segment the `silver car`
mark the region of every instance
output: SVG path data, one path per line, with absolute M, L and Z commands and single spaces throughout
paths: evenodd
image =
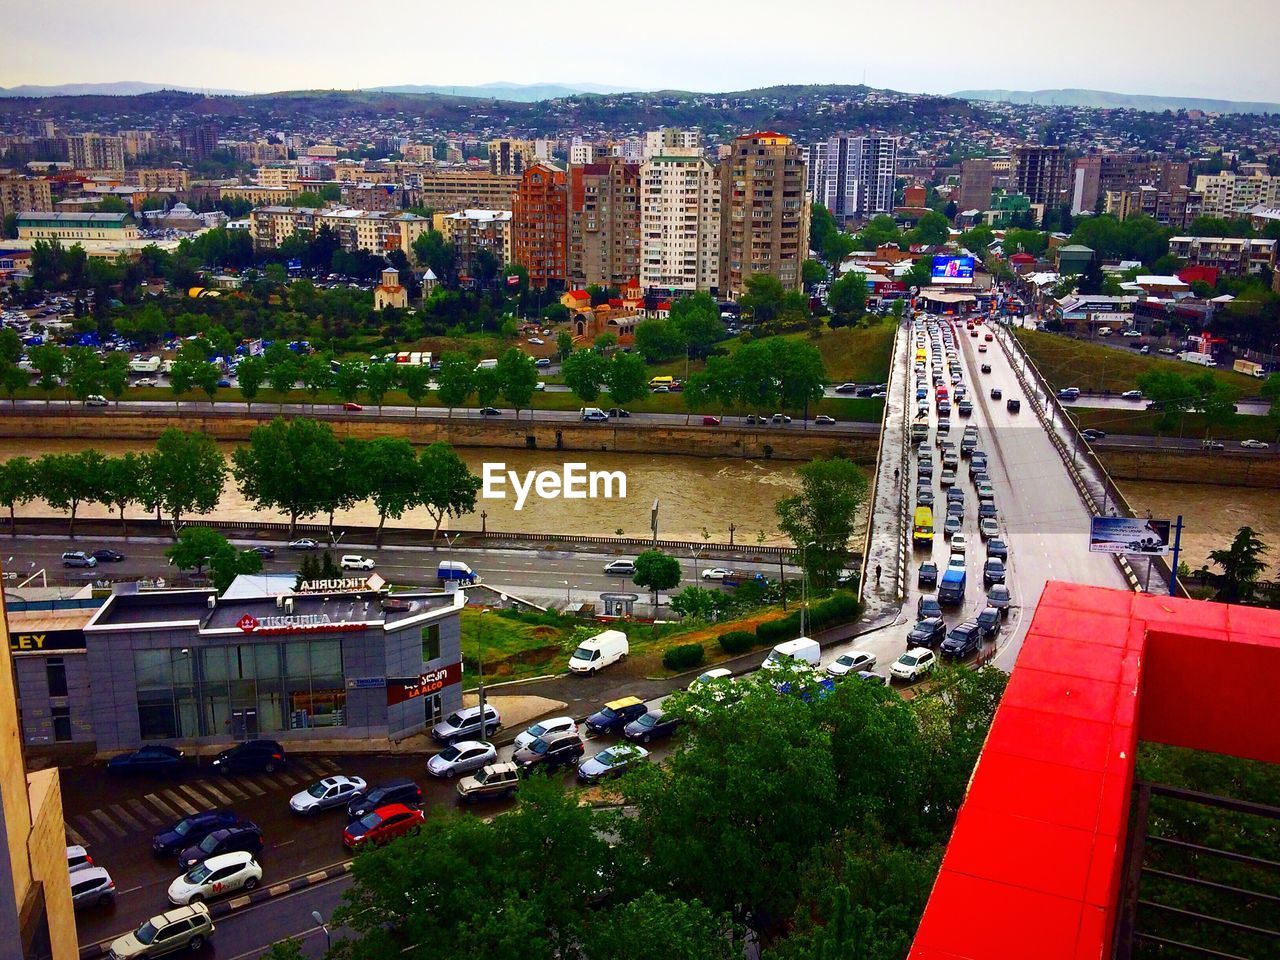
M 107 870 L 96 866 L 87 866 L 74 872 L 71 878 L 71 896 L 74 909 L 92 906 L 108 906 L 115 901 L 115 885 Z
M 448 778 L 478 769 L 496 761 L 496 748 L 490 743 L 483 741 L 462 741 L 448 746 L 430 758 L 427 765 L 428 772 L 434 776 Z

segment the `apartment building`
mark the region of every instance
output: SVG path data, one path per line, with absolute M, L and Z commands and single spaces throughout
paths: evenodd
M 537 161 L 535 144 L 531 141 L 509 138 L 500 138 L 488 141 L 489 173 L 507 176 L 520 176 Z
M 285 186 L 236 185 L 220 186 L 219 191 L 219 200 L 242 199 L 253 205 L 274 205 L 293 199 L 303 190 L 297 182 Z
M 154 130 L 120 130 L 117 135 L 121 138 L 126 160 L 135 160 L 139 157 L 154 153 L 159 148 L 160 140 Z
M 810 195 L 829 210 L 837 220 L 844 222 L 892 213 L 897 163 L 897 139 L 890 136 L 855 136 L 839 134 L 823 142 L 809 145 L 806 152 L 807 184 Z
M 1197 175 L 1195 188 L 1203 197 L 1203 214 L 1207 216 L 1228 219 L 1240 216 L 1250 208 L 1260 205 L 1267 207 L 1280 206 L 1280 178 L 1258 174 L 1245 177 L 1228 171 L 1214 175 Z
M 976 210 L 982 213 L 990 208 L 994 186 L 994 161 L 990 158 L 972 158 L 961 161 L 958 207 L 960 211 Z
M 597 154 L 595 144 L 579 136 L 574 136 L 571 141 L 569 152 L 569 160 L 571 165 L 583 165 L 593 163 Z M 543 159 L 540 155 L 539 159 Z
M 125 157 L 123 141 L 119 136 L 106 135 L 95 133 L 84 133 L 67 137 L 68 159 L 76 170 L 114 170 L 123 172 L 125 165 Z
M 488 251 L 502 267 L 512 262 L 512 212 L 508 210 L 469 209 L 450 213 L 434 213 L 432 226 L 448 242 L 452 243 L 456 256 L 459 277 L 475 277 L 477 261 L 480 251 Z
M 290 237 L 296 235 L 308 241 L 320 230 L 327 226 L 336 235 L 342 248 L 351 252 L 358 250 L 380 255 L 399 249 L 412 259 L 412 243 L 431 228 L 431 220 L 409 213 L 394 213 L 353 209 L 320 209 L 275 205 L 258 207 L 249 214 L 249 229 L 256 250 L 269 250 L 277 248 Z
M 565 170 L 549 163 L 537 163 L 525 170 L 513 199 L 512 260 L 528 271 L 529 281 L 534 287 L 566 284 L 568 276 L 568 178 Z
M 126 213 L 94 213 L 20 212 L 17 216 L 18 239 L 27 241 L 44 240 L 56 240 L 66 245 L 87 241 L 114 243 L 138 240 L 138 228 Z
M 701 155 L 703 148 L 702 133 L 698 130 L 685 130 L 665 127 L 654 131 L 650 131 L 645 134 L 643 145 L 643 157 L 646 161 L 656 156 Z
M 369 210 L 389 211 L 404 209 L 404 189 L 400 184 L 391 182 L 379 183 L 359 182 L 361 183 L 344 183 L 341 189 L 341 201 L 345 206 Z
M 126 172 L 126 183 L 147 191 L 170 190 L 185 192 L 190 189 L 190 174 L 188 170 L 177 168 L 135 168 Z
M 288 160 L 288 148 L 282 143 L 275 143 L 262 139 L 251 141 L 233 141 L 225 147 L 238 159 L 249 163 L 260 164 Z
M 801 266 L 808 253 L 809 205 L 806 199 L 806 168 L 803 151 L 788 137 L 768 130 L 741 136 L 733 140 L 731 157 L 721 165 L 721 273 L 725 295 L 739 297 L 751 275 L 768 274 L 777 278 L 787 290 L 800 290 L 802 285 Z M 829 148 L 827 163 L 833 161 Z
M 717 171 L 702 155 L 658 154 L 650 157 L 640 168 L 640 285 L 647 292 L 681 293 L 701 291 L 718 292 L 721 286 L 720 267 L 721 222 L 721 181 Z
M 450 170 L 425 171 L 418 174 L 405 174 L 404 181 L 408 194 L 409 205 L 425 207 L 434 211 L 452 212 L 469 208 L 511 210 L 512 199 L 521 182 L 521 177 L 480 171 L 455 169 Z
M 1275 270 L 1276 240 L 1185 236 L 1175 236 L 1169 240 L 1169 252 L 1190 266 L 1212 267 L 1225 275 L 1238 276 L 1261 273 L 1264 268 Z
M 1199 193 L 1184 185 L 1165 190 L 1150 184 L 1126 190 L 1108 190 L 1103 199 L 1103 212 L 1113 215 L 1122 220 L 1135 216 L 1148 216 L 1161 223 L 1179 228 L 1187 228 L 1203 211 L 1203 198 Z
M 292 186 L 301 178 L 297 166 L 290 164 L 269 164 L 255 168 L 254 173 L 254 179 L 259 186 L 276 188 Z
M 1073 160 L 1070 185 L 1072 213 L 1076 215 L 1094 211 L 1109 192 L 1131 193 L 1146 185 L 1171 194 L 1179 187 L 1186 188 L 1190 180 L 1190 164 L 1139 154 L 1093 154 Z
M 1030 145 L 1014 148 L 1011 191 L 1027 196 L 1032 204 L 1047 207 L 1055 207 L 1065 200 L 1068 180 L 1066 156 L 1062 146 L 1039 146 Z
M 622 287 L 640 275 L 640 169 L 638 165 L 625 163 L 621 158 L 607 157 L 596 163 L 571 166 L 569 170 L 569 284 L 579 289 L 592 284 Z
M 51 186 L 47 179 L 16 176 L 0 176 L 0 220 L 10 215 L 22 212 L 48 212 L 53 210 Z

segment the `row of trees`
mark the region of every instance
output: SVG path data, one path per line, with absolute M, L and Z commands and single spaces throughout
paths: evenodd
M 813 344 L 799 339 L 774 337 L 749 341 L 730 354 L 710 357 L 702 371 L 691 376 L 684 386 L 683 397 L 686 406 L 691 412 L 714 404 L 728 409 L 734 407 L 761 412 L 806 409 L 808 404 L 822 398 L 827 375 L 821 354 Z

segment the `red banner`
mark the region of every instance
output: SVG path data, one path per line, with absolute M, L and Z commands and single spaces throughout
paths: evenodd
M 462 667 L 460 662 L 422 673 L 419 677 L 403 678 L 387 678 L 387 705 L 391 706 L 424 696 L 428 696 L 437 693 L 446 687 L 460 682 L 462 678 Z

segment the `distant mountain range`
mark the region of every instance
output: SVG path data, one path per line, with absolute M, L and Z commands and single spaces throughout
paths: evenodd
M 1244 113 L 1249 114 L 1280 113 L 1280 103 L 1251 102 L 1185 97 L 1170 97 L 1150 95 L 1134 95 L 1083 89 L 1049 89 L 1030 91 L 993 89 L 989 90 L 964 90 L 950 95 L 958 99 L 1106 109 L 1129 109 L 1154 112 L 1186 110 L 1199 110 L 1215 113 Z
M 210 95 L 247 95 L 247 91 L 224 89 L 212 89 L 133 81 L 94 83 L 75 83 L 43 86 L 37 85 L 24 85 L 8 88 L 0 87 L 0 97 L 41 97 L 98 95 L 113 96 L 132 96 L 168 90 Z
M 361 88 L 371 92 L 417 94 L 430 93 L 484 99 L 498 99 L 515 102 L 533 102 L 585 94 L 603 94 L 628 92 L 629 88 L 588 83 L 576 84 L 543 83 L 533 84 L 518 84 L 504 81 L 478 85 L 418 85 L 410 84 Z M 76 83 L 44 86 L 24 85 L 7 88 L 0 87 L 0 97 L 40 97 L 97 95 L 114 96 L 130 96 L 169 90 L 210 95 L 253 96 L 249 91 L 225 89 L 209 89 L 186 86 L 135 81 Z

